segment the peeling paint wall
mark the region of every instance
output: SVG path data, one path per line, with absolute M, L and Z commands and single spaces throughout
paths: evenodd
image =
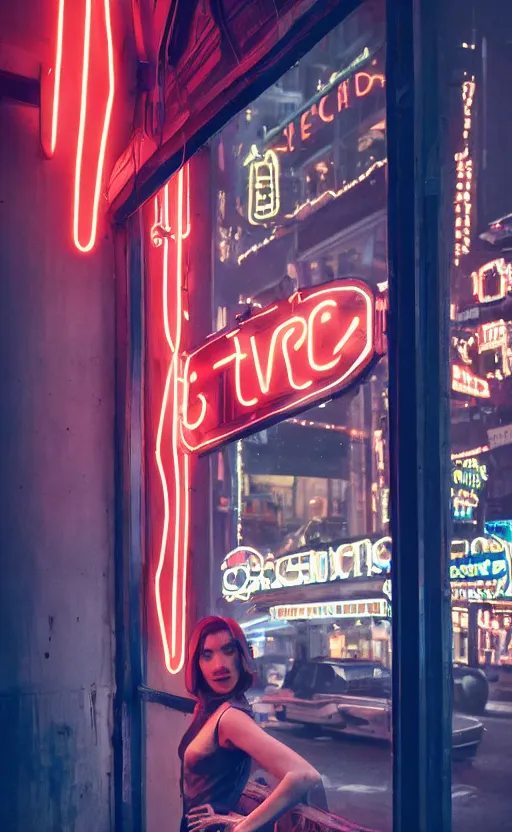
M 63 151 L 51 163 L 42 159 L 39 146 L 39 111 L 0 101 L 0 553 L 0 828 L 5 832 L 104 832 L 113 829 L 112 699 L 114 691 L 113 595 L 114 567 L 114 472 L 115 288 L 112 238 L 104 221 L 98 248 L 87 257 L 75 251 L 71 243 L 72 179 L 69 174 L 75 139 L 63 125 Z M 9 50 L 28 70 L 43 59 L 51 39 L 58 4 L 32 0 L 19 4 L 1 1 L 0 6 L 0 60 Z M 112 159 L 128 141 L 130 117 L 117 127 Z

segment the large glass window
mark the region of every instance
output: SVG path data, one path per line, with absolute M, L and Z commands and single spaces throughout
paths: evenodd
M 209 607 L 198 610 L 235 617 L 248 635 L 259 677 L 251 696 L 259 718 L 268 730 L 302 754 L 321 770 L 330 811 L 370 828 L 391 830 L 391 545 L 389 522 L 388 412 L 385 344 L 340 393 L 338 386 L 286 411 L 290 393 L 311 383 L 293 354 L 303 349 L 301 323 L 262 345 L 264 315 L 302 315 L 297 303 L 343 285 L 361 284 L 372 297 L 377 311 L 385 308 L 387 287 L 386 228 L 385 27 L 383 2 L 368 2 L 335 29 L 212 140 L 213 268 L 212 328 L 219 338 L 254 326 L 250 360 L 256 362 L 257 388 L 246 380 L 250 359 L 240 359 L 238 405 L 224 392 L 227 423 L 243 398 L 250 435 L 223 442 L 210 454 L 211 500 L 210 574 L 213 581 Z M 258 415 L 262 393 L 269 389 L 277 395 L 276 415 L 261 430 L 249 428 Z M 335 336 L 345 350 L 342 326 Z
M 486 730 L 471 768 L 464 769 L 453 760 L 453 827 L 456 832 L 477 829 L 501 830 L 510 825 L 510 799 L 508 787 L 508 762 L 512 745 L 512 595 L 511 550 L 512 540 L 512 409 L 510 357 L 512 267 L 510 253 L 512 202 L 508 185 L 512 175 L 508 157 L 512 130 L 512 121 L 501 92 L 512 77 L 512 9 L 498 2 L 466 4 L 453 0 L 447 14 L 446 47 L 453 83 L 446 122 L 449 127 L 449 157 L 446 162 L 447 182 L 453 196 L 449 224 L 452 243 L 451 272 L 451 441 L 452 463 L 451 506 L 454 540 L 450 556 L 455 693 L 454 706 L 459 713 L 473 714 Z

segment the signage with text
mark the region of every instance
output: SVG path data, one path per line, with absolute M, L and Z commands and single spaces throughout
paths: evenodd
M 271 619 L 280 621 L 335 618 L 344 619 L 356 619 L 362 617 L 368 617 L 387 618 L 390 613 L 388 602 L 383 599 L 373 599 L 342 602 L 328 602 L 320 604 L 307 604 L 279 605 L 270 608 L 269 612 Z
M 470 585 L 475 584 L 478 589 L 485 590 L 486 597 L 493 598 L 509 596 L 511 588 L 511 562 L 510 545 L 504 540 L 494 535 L 488 535 L 475 538 L 471 541 L 465 540 L 452 540 L 450 559 L 450 579 L 452 584 L 459 584 L 467 591 Z M 474 600 L 467 595 L 469 600 Z
M 333 582 L 379 576 L 385 578 L 383 591 L 390 599 L 391 593 L 390 579 L 392 560 L 392 542 L 390 537 L 384 537 L 377 540 L 364 539 L 327 546 L 323 549 L 303 551 L 284 555 L 276 558 L 271 554 L 265 555 L 251 547 L 239 546 L 226 555 L 221 566 L 222 576 L 222 595 L 228 601 L 247 601 L 258 592 L 321 584 L 327 585 Z M 476 600 L 479 594 L 484 598 L 512 597 L 511 544 L 495 534 L 487 534 L 471 540 L 452 540 L 450 555 L 450 578 L 452 585 L 452 596 L 462 600 L 469 597 L 468 590 L 472 592 L 470 600 Z
M 384 351 L 383 338 L 385 306 L 382 298 L 376 299 L 370 287 L 358 279 L 343 279 L 318 287 L 297 291 L 289 298 L 257 311 L 232 330 L 211 338 L 195 351 L 184 357 L 183 377 L 182 440 L 188 451 L 201 452 L 210 450 L 226 441 L 261 429 L 276 419 L 285 418 L 321 400 L 335 396 L 363 375 L 377 357 Z
M 288 554 L 275 558 L 270 554 L 265 556 L 256 550 L 249 547 L 239 546 L 225 557 L 222 566 L 222 594 L 228 601 L 247 600 L 257 592 L 313 584 L 330 583 L 335 581 L 388 574 L 391 567 L 391 538 L 384 537 L 373 542 L 368 539 L 328 546 L 322 550 L 310 550 L 297 553 Z
M 452 464 L 452 481 L 451 492 L 453 516 L 457 521 L 473 522 L 475 511 L 478 507 L 483 490 L 488 479 L 487 465 L 479 461 L 478 457 L 468 457 L 455 460 Z

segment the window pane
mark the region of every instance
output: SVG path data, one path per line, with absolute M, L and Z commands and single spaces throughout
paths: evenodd
M 510 826 L 510 797 L 506 771 L 512 747 L 512 587 L 511 578 L 512 480 L 511 475 L 512 403 L 510 379 L 511 275 L 510 254 L 511 224 L 510 169 L 508 150 L 512 133 L 512 120 L 501 91 L 512 79 L 512 7 L 494 0 L 487 3 L 450 1 L 447 53 L 450 57 L 452 85 L 449 103 L 449 153 L 446 186 L 454 194 L 448 223 L 453 244 L 451 271 L 451 370 L 452 376 L 451 431 L 452 470 L 451 505 L 453 532 L 450 565 L 451 574 L 455 710 L 459 729 L 466 727 L 469 738 L 485 729 L 471 767 L 462 765 L 455 750 L 453 766 L 453 829 L 459 832 L 486 828 L 490 832 Z
M 222 387 L 226 440 L 211 453 L 212 491 L 211 573 L 214 585 L 210 612 L 237 618 L 248 636 L 257 668 L 257 685 L 250 694 L 261 725 L 310 761 L 322 774 L 330 811 L 371 829 L 391 830 L 391 542 L 389 536 L 389 497 L 387 363 L 384 349 L 364 364 L 365 335 L 361 333 L 353 367 L 363 362 L 341 394 L 339 385 L 307 395 L 326 368 L 351 351 L 349 330 L 336 321 L 332 292 L 343 286 L 363 285 L 377 304 L 385 302 L 387 288 L 384 3 L 370 1 L 337 27 L 271 88 L 234 119 L 212 141 L 214 232 L 213 326 L 219 336 L 228 331 L 237 356 L 232 385 Z M 264 397 L 272 398 L 272 416 L 258 429 Z M 245 407 L 246 436 L 240 438 L 239 407 Z M 348 325 L 358 327 L 362 315 L 355 312 Z M 320 352 L 330 342 L 330 359 Z M 269 336 L 270 315 L 277 319 Z M 307 307 L 309 297 L 320 305 Z M 242 342 L 248 327 L 253 335 Z

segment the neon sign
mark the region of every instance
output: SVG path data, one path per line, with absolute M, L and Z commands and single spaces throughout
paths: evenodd
M 306 110 L 296 119 L 289 122 L 283 130 L 281 136 L 285 141 L 281 144 L 273 145 L 273 150 L 277 153 L 292 153 L 296 150 L 298 141 L 302 145 L 308 141 L 320 127 L 333 122 L 336 116 L 351 107 L 351 99 L 360 99 L 366 97 L 375 89 L 383 89 L 385 85 L 385 76 L 380 73 L 372 73 L 360 71 L 333 88 L 316 103 Z
M 85 0 L 83 5 L 59 0 L 58 5 L 54 51 L 54 65 L 44 72 L 42 77 L 41 140 L 45 154 L 49 159 L 57 152 L 62 114 L 61 98 L 64 84 L 80 89 L 80 103 L 76 117 L 78 122 L 75 157 L 72 236 L 75 247 L 85 254 L 93 249 L 97 238 L 98 220 L 106 154 L 115 94 L 114 42 L 112 29 L 110 0 Z M 77 31 L 83 32 L 81 48 L 81 82 L 73 74 L 77 36 Z M 66 112 L 66 119 L 76 116 Z
M 279 159 L 274 151 L 268 149 L 262 159 L 252 159 L 249 165 L 249 187 L 248 218 L 250 223 L 254 225 L 267 222 L 278 214 L 280 209 L 280 177 Z
M 472 274 L 473 290 L 473 294 L 478 302 L 482 304 L 497 302 L 504 299 L 512 287 L 512 264 L 506 262 L 502 257 L 485 264 Z M 493 284 L 491 290 L 489 290 L 489 283 Z
M 362 375 L 383 350 L 382 326 L 384 306 L 377 313 L 375 298 L 371 289 L 359 280 L 346 279 L 332 282 L 324 287 L 297 291 L 292 296 L 254 314 L 235 329 L 212 338 L 184 358 L 183 381 L 182 438 L 189 452 L 207 451 L 226 441 L 261 428 L 275 419 L 292 413 L 322 399 L 338 394 Z
M 453 391 L 476 398 L 490 398 L 490 390 L 488 382 L 474 374 L 465 367 L 456 364 L 452 364 L 452 387 Z
M 478 350 L 479 354 L 501 350 L 502 362 L 502 374 L 508 377 L 511 373 L 509 351 L 509 338 L 508 327 L 504 320 L 500 320 L 494 322 L 482 324 L 479 328 L 478 333 Z
M 363 617 L 371 617 L 384 618 L 388 617 L 390 612 L 388 602 L 382 599 L 375 599 L 346 602 L 327 602 L 319 604 L 309 604 L 277 605 L 269 609 L 271 620 L 304 620 L 333 618 L 348 619 Z
M 467 588 L 467 585 L 475 584 L 485 589 L 489 597 L 496 597 L 509 594 L 511 579 L 511 557 L 509 544 L 505 540 L 493 535 L 484 537 L 478 537 L 470 542 L 466 540 L 456 540 L 452 541 L 450 557 L 450 580 L 456 584 L 462 584 L 462 588 Z
M 454 518 L 461 521 L 473 522 L 475 509 L 479 506 L 481 494 L 488 479 L 487 465 L 483 464 L 475 457 L 468 457 L 454 460 L 452 470 L 452 484 L 451 491 L 453 514 Z
M 225 557 L 222 566 L 222 594 L 227 601 L 246 601 L 257 592 L 322 583 L 328 583 L 341 580 L 388 574 L 391 567 L 391 538 L 384 537 L 372 543 L 371 539 L 366 539 L 330 546 L 323 550 L 310 550 L 303 552 L 287 554 L 276 559 L 271 555 L 265 556 L 251 547 L 238 546 Z
M 471 227 L 473 163 L 470 153 L 470 136 L 472 125 L 472 110 L 475 91 L 475 83 L 473 79 L 462 83 L 463 117 L 463 150 L 455 154 L 456 171 L 455 218 L 455 233 L 454 262 L 457 267 L 460 262 L 461 256 L 469 254 L 471 239 Z

